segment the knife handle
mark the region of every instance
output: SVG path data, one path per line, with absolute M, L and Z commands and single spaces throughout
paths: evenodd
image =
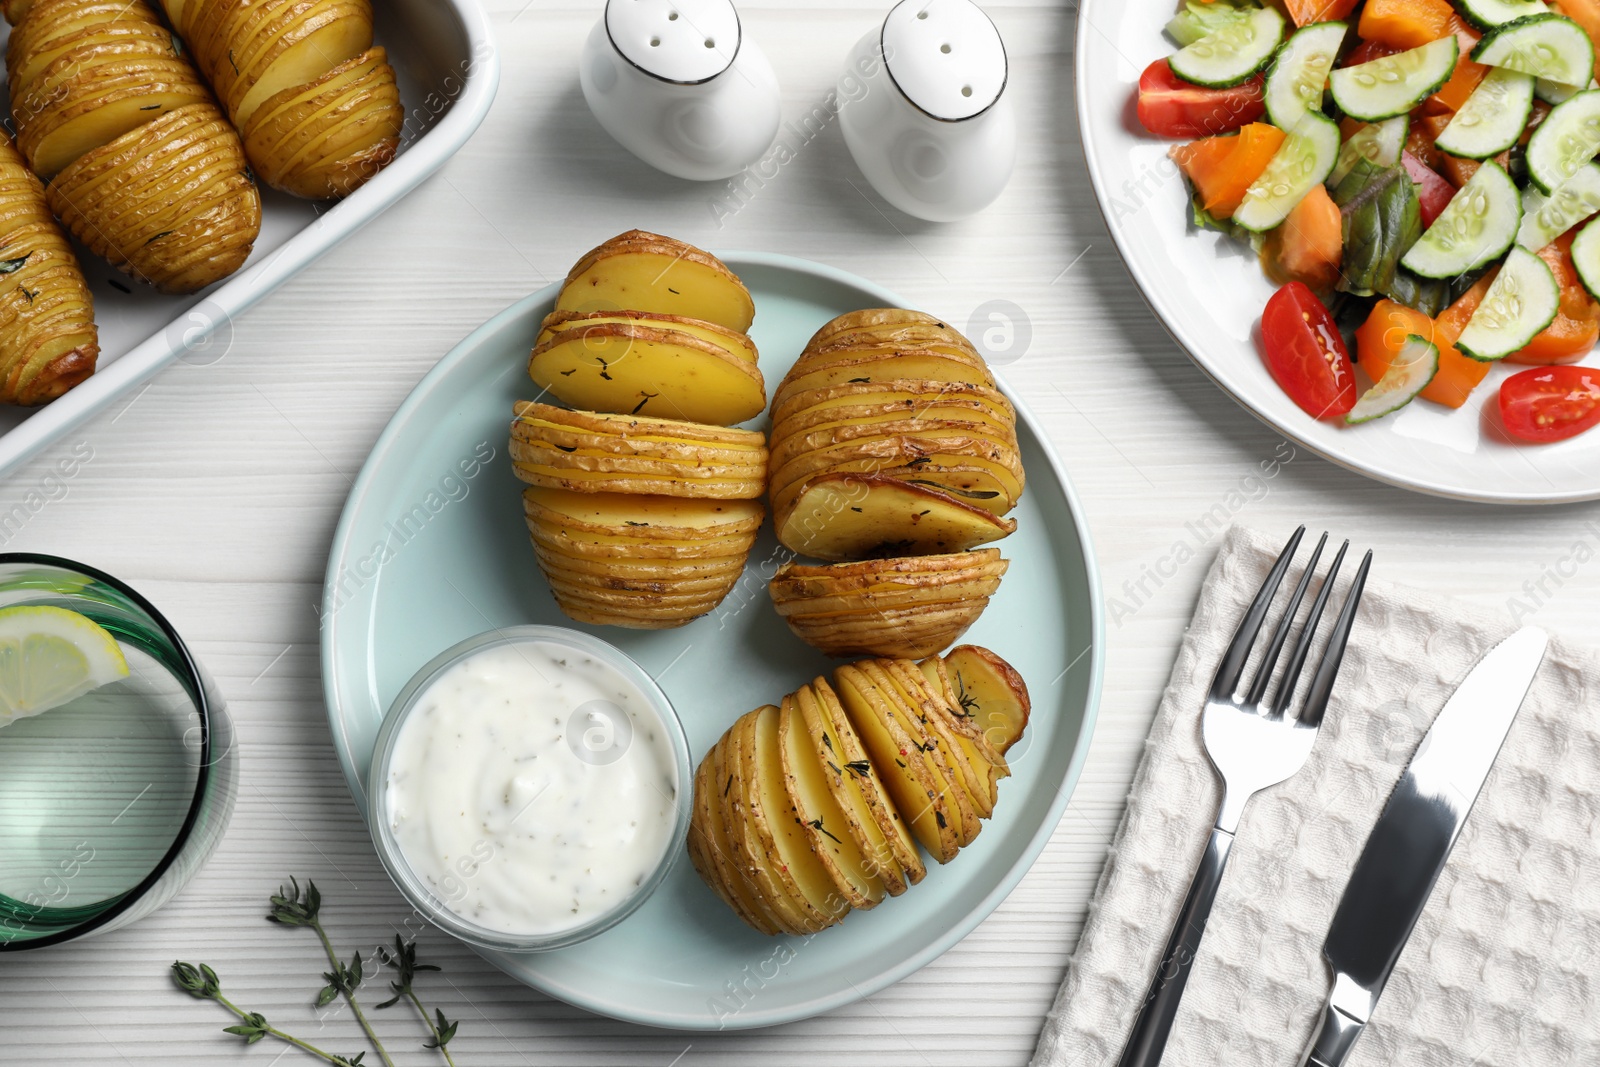
M 1314 1033 L 1302 1060 L 1302 1067 L 1342 1067 L 1366 1025 L 1337 1009 L 1330 1000 L 1325 1006 L 1322 1020 Z
M 1229 832 L 1214 827 L 1186 896 L 1147 996 L 1141 1007 L 1118 1067 L 1155 1067 L 1160 1063 L 1222 876 L 1234 838 Z

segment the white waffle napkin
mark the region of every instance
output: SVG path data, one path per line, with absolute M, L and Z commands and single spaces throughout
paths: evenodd
M 1374 1015 L 1349 1062 L 1351 1067 L 1591 1067 L 1600 1061 L 1600 717 L 1591 703 L 1600 695 L 1600 657 L 1554 639 L 1539 675 Z M 1328 990 L 1320 948 L 1343 888 L 1378 814 L 1427 726 L 1476 659 L 1517 627 L 1514 620 L 1375 579 L 1370 580 L 1320 737 L 1302 771 L 1249 803 L 1163 1061 L 1172 1067 L 1296 1067 Z M 1198 722 L 1202 698 L 1233 630 L 1281 547 L 1282 542 L 1236 527 L 1223 542 L 1173 669 L 1068 975 L 1043 1028 L 1033 1067 L 1104 1067 L 1116 1064 L 1208 835 L 1221 789 L 1202 747 Z M 1386 572 L 1380 552 L 1373 573 Z

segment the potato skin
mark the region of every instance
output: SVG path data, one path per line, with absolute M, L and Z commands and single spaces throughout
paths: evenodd
M 93 373 L 99 351 L 90 294 L 69 244 L 46 207 L 44 190 L 8 137 L 0 133 L 0 272 L 0 402 L 35 405 L 58 397 Z
M 49 204 L 79 240 L 122 271 L 165 292 L 190 293 L 238 270 L 248 257 L 261 224 L 260 194 L 248 175 L 240 140 L 213 104 L 205 103 L 174 110 L 77 159 L 48 187 Z

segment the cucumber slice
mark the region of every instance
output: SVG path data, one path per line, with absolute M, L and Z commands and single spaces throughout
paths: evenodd
M 1285 21 L 1275 9 L 1260 8 L 1250 11 L 1247 18 L 1228 24 L 1172 54 L 1168 65 L 1178 77 L 1193 84 L 1215 88 L 1229 87 L 1247 81 L 1269 62 L 1282 38 Z
M 1516 240 L 1517 244 L 1531 251 L 1536 252 L 1600 209 L 1600 165 L 1592 162 L 1587 164 L 1548 196 L 1531 185 L 1522 193 L 1523 216 Z
M 1573 240 L 1570 252 L 1579 279 L 1592 298 L 1600 299 L 1600 219 L 1585 224 Z
M 1484 31 L 1525 17 L 1547 13 L 1549 9 L 1543 0 L 1456 0 L 1456 6 L 1468 21 Z
M 1548 265 L 1536 255 L 1518 246 L 1513 246 L 1479 306 L 1469 320 L 1454 347 L 1469 357 L 1486 362 L 1499 360 L 1524 347 L 1554 319 L 1559 308 L 1559 287 Z
M 1535 82 L 1535 97 L 1553 106 L 1563 103 L 1577 93 L 1586 89 L 1600 88 L 1592 78 L 1587 86 L 1576 86 L 1568 85 L 1539 77 Z
M 1587 33 L 1570 19 L 1550 12 L 1528 16 L 1499 26 L 1486 33 L 1472 51 L 1470 58 L 1478 63 L 1511 69 L 1567 85 L 1586 85 L 1594 74 L 1594 50 Z
M 1508 149 L 1520 139 L 1533 105 L 1535 80 L 1532 75 L 1498 67 L 1491 69 L 1436 139 L 1436 147 L 1453 156 L 1481 160 L 1490 158 Z
M 1333 71 L 1330 77 L 1330 85 L 1335 103 L 1346 115 L 1367 121 L 1375 121 L 1406 113 L 1439 88 L 1453 73 L 1459 54 L 1458 40 L 1452 35 L 1414 49 Z
M 1344 420 L 1349 424 L 1359 424 L 1384 416 L 1406 405 L 1428 385 L 1437 373 L 1440 359 L 1438 347 L 1418 335 L 1408 334 L 1399 352 L 1381 379 L 1361 396 Z
M 1341 145 L 1336 164 L 1327 181 L 1330 187 L 1337 186 L 1362 158 L 1381 167 L 1391 166 L 1399 162 L 1409 134 L 1410 115 L 1402 115 L 1374 124 L 1364 124 Z
M 1535 129 L 1527 145 L 1526 160 L 1530 178 L 1544 193 L 1549 193 L 1573 176 L 1600 151 L 1600 90 L 1588 90 L 1577 94 L 1553 109 Z
M 1318 112 L 1308 112 L 1288 134 L 1263 171 L 1247 190 L 1241 203 L 1232 216 L 1234 223 L 1253 232 L 1263 232 L 1279 225 L 1312 188 L 1326 179 L 1338 157 L 1340 138 L 1337 122 Z
M 1491 160 L 1481 165 L 1468 182 L 1459 189 L 1444 209 L 1401 259 L 1401 266 L 1422 277 L 1440 279 L 1458 277 L 1480 268 L 1503 255 L 1514 241 L 1522 216 L 1521 199 L 1514 183 L 1504 169 Z
M 1208 3 L 1197 0 L 1187 0 L 1186 4 L 1167 24 L 1166 31 L 1180 47 L 1191 44 L 1211 33 L 1233 23 L 1247 18 L 1256 5 L 1237 6 L 1224 0 L 1214 0 Z
M 1348 30 L 1346 23 L 1335 21 L 1309 25 L 1295 32 L 1277 52 L 1265 82 L 1265 105 L 1269 121 L 1283 130 L 1291 130 L 1308 111 L 1321 111 L 1324 93 L 1335 58 Z

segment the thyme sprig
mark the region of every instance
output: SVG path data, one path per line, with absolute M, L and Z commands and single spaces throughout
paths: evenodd
M 394 1067 L 393 1062 L 362 1010 L 356 998 L 356 992 L 363 979 L 362 967 L 359 953 L 354 954 L 348 966 L 340 960 L 320 921 L 321 896 L 314 883 L 309 880 L 303 895 L 296 879 L 292 877 L 288 892 L 280 885 L 278 893 L 269 898 L 270 908 L 268 920 L 282 925 L 309 927 L 318 935 L 333 970 L 322 974 L 326 984 L 315 1001 L 319 1008 L 342 995 L 386 1067 Z
M 398 971 L 398 978 L 388 983 L 395 995 L 388 1000 L 376 1005 L 377 1009 L 384 1009 L 405 998 L 414 1005 L 431 1036 L 424 1043 L 424 1048 L 437 1048 L 451 1067 L 456 1067 L 446 1046 L 455 1035 L 459 1021 L 449 1021 L 442 1011 L 436 1008 L 434 1012 L 435 1021 L 430 1021 L 429 1013 L 412 988 L 416 972 L 442 970 L 437 965 L 417 963 L 415 941 L 406 942 L 396 933 L 394 952 L 380 946 L 377 950 L 380 960 Z
M 220 980 L 214 970 L 207 965 L 176 961 L 171 965 L 171 974 L 175 984 L 194 998 L 215 1001 L 240 1019 L 241 1023 L 223 1028 L 224 1032 L 241 1036 L 247 1044 L 253 1044 L 269 1036 L 299 1048 L 337 1067 L 360 1067 L 365 1054 L 361 1052 L 349 1058 L 328 1052 L 272 1026 L 261 1013 L 244 1011 L 221 993 Z

